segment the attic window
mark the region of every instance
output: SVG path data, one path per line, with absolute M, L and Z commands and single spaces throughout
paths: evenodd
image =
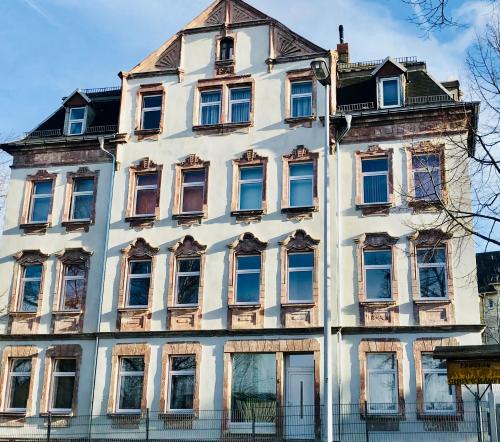
M 68 134 L 71 135 L 79 135 L 85 132 L 85 127 L 86 107 L 75 107 L 69 109 Z
M 232 60 L 234 55 L 234 39 L 230 37 L 225 37 L 220 41 L 220 45 L 219 60 L 221 61 Z
M 399 77 L 392 77 L 390 78 L 384 78 L 380 80 L 381 100 L 381 107 L 385 108 L 392 107 L 397 107 L 401 106 L 400 80 Z

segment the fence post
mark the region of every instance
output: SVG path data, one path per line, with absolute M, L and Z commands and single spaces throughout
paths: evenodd
M 496 407 L 495 396 L 491 387 L 488 396 L 489 410 L 490 418 L 491 440 L 491 442 L 498 442 L 498 432 Z
M 149 423 L 150 425 L 149 418 L 149 408 L 146 408 L 146 417 L 145 421 L 146 427 L 146 442 L 150 441 L 149 440 Z
M 367 401 L 365 401 L 364 405 L 365 423 L 365 434 L 366 442 L 369 442 L 369 433 L 368 416 L 368 412 Z
M 482 439 L 482 420 L 480 402 L 479 393 L 474 395 L 475 399 L 476 413 L 476 422 L 477 432 L 478 442 L 483 442 Z
M 256 431 L 255 424 L 255 414 L 254 405 L 251 406 L 252 422 L 252 441 L 255 441 L 256 437 L 256 434 L 255 429 Z
M 48 414 L 47 427 L 47 433 L 46 438 L 47 442 L 50 442 L 51 435 L 51 431 L 52 417 L 50 410 Z

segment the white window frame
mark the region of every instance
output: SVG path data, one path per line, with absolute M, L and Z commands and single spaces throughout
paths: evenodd
M 262 266 L 262 254 L 253 254 L 251 255 L 235 255 L 235 262 L 236 266 L 235 271 L 235 304 L 242 305 L 254 305 L 260 303 L 259 299 L 255 302 L 238 302 L 238 276 L 245 274 L 259 274 L 259 281 L 257 289 L 259 296 L 260 294 L 260 285 Z M 260 265 L 258 269 L 248 269 L 242 270 L 238 269 L 238 261 L 240 257 L 259 257 L 260 261 Z
M 23 311 L 22 306 L 24 302 L 25 284 L 27 282 L 33 282 L 40 281 L 40 286 L 38 296 L 37 304 L 39 303 L 40 297 L 42 290 L 41 282 L 43 277 L 44 267 L 42 263 L 35 263 L 31 264 L 22 266 L 22 274 L 20 284 L 21 284 L 18 308 L 19 311 Z M 25 277 L 27 267 L 28 268 L 34 266 L 41 266 L 41 272 L 40 277 Z M 30 313 L 34 313 L 34 311 Z
M 94 197 L 95 177 L 80 177 L 74 179 L 73 182 L 72 197 L 71 204 L 71 208 L 70 219 L 73 221 L 81 221 L 90 220 L 91 218 L 74 218 L 75 201 L 77 196 L 86 196 L 90 195 Z M 92 180 L 93 184 L 93 189 L 90 191 L 76 191 L 76 182 L 79 180 L 87 180 L 85 179 Z
M 452 386 L 452 400 L 453 410 L 431 410 L 427 409 L 427 404 L 431 402 L 426 401 L 425 375 L 434 373 L 439 374 L 447 374 L 447 368 L 442 369 L 438 368 L 424 368 L 424 355 L 432 355 L 432 353 L 421 353 L 422 382 L 422 386 L 424 407 L 424 412 L 427 414 L 436 414 L 440 415 L 455 414 L 456 412 L 456 390 L 455 386 Z
M 60 372 L 56 371 L 57 363 L 58 360 L 63 360 L 70 359 L 75 360 L 75 371 L 77 362 L 75 357 L 69 357 L 65 358 L 61 357 L 62 358 L 54 358 L 52 362 L 52 374 L 49 405 L 50 404 L 49 411 L 56 413 L 60 413 L 64 414 L 72 412 L 72 408 L 67 409 L 65 408 L 54 408 L 55 392 L 55 384 L 56 386 L 55 377 L 70 377 L 74 378 L 76 383 L 76 371 L 72 372 Z M 75 388 L 73 389 L 72 396 L 72 403 L 74 400 Z
M 203 108 L 206 107 L 211 107 L 217 105 L 218 105 L 219 109 L 218 122 L 214 124 L 220 124 L 221 122 L 222 106 L 222 88 L 214 88 L 212 89 L 207 89 L 200 91 L 200 107 L 199 124 L 203 126 L 207 126 L 208 125 L 203 123 Z M 219 101 L 216 101 L 208 103 L 203 103 L 203 99 L 202 98 L 204 93 L 209 93 L 212 92 L 219 92 L 220 96 Z
M 145 113 L 155 111 L 160 111 L 160 117 L 159 126 L 158 128 L 146 129 L 147 130 L 158 130 L 161 124 L 161 112 L 163 105 L 163 94 L 144 94 L 146 95 L 142 95 L 141 112 L 141 129 L 144 129 L 144 119 Z M 160 97 L 161 99 L 161 104 L 160 106 L 148 107 L 146 108 L 144 104 L 145 102 L 145 98 L 152 98 L 155 97 Z
M 362 181 L 361 183 L 363 204 L 367 205 L 376 204 L 388 204 L 389 202 L 389 156 L 380 156 L 382 157 L 366 158 L 361 158 L 361 167 Z M 387 201 L 365 202 L 365 192 L 364 194 L 365 186 L 365 177 L 371 177 L 374 176 L 386 176 L 387 197 Z M 368 161 L 379 160 L 382 159 L 387 159 L 387 171 L 367 172 L 363 172 L 363 162 Z
M 291 252 L 287 253 L 286 257 L 287 261 L 287 302 L 290 303 L 302 304 L 306 303 L 306 304 L 314 302 L 314 271 L 315 273 L 314 264 L 314 251 L 306 251 L 304 252 Z M 310 272 L 311 276 L 311 296 L 310 300 L 290 300 L 290 275 L 292 272 L 297 273 L 301 273 Z M 290 261 L 289 258 L 292 255 L 303 255 L 310 254 L 313 258 L 313 267 L 290 267 L 289 264 Z
M 385 108 L 383 109 L 402 107 L 402 102 L 401 104 L 402 99 L 401 94 L 402 96 L 401 87 L 401 80 L 399 76 L 393 76 L 395 77 L 380 78 L 379 81 L 380 106 L 380 108 Z M 389 81 L 393 81 L 396 80 L 397 82 L 397 91 L 398 103 L 395 105 L 384 105 L 384 83 Z
M 191 211 L 187 212 L 183 211 L 183 203 L 185 195 L 184 194 L 184 189 L 190 187 L 201 187 L 203 190 L 203 200 L 205 200 L 205 195 L 206 189 L 205 189 L 207 169 L 205 167 L 200 169 L 186 169 L 182 170 L 182 174 L 181 179 L 182 179 L 181 190 L 181 199 L 180 204 L 181 214 L 194 214 L 203 213 L 203 207 L 201 211 Z M 186 183 L 184 178 L 186 173 L 192 172 L 196 172 L 198 171 L 204 171 L 204 176 L 203 181 L 201 181 Z
M 175 409 L 171 408 L 172 390 L 173 386 L 172 379 L 175 376 L 192 376 L 194 381 L 194 388 L 196 388 L 196 355 L 192 354 L 181 355 L 176 354 L 170 356 L 169 361 L 169 371 L 168 394 L 168 403 L 167 408 L 169 412 L 191 414 L 194 410 L 193 408 L 189 409 Z M 173 359 L 177 357 L 193 357 L 195 361 L 195 369 L 176 370 L 172 370 L 173 364 Z
M 137 202 L 138 194 L 140 190 L 156 190 L 156 194 L 158 198 L 158 172 L 151 173 L 140 173 L 136 174 L 135 180 L 135 184 L 134 207 L 134 216 L 152 216 L 156 214 L 153 213 L 137 215 L 136 211 L 137 209 Z M 156 179 L 155 184 L 145 185 L 139 185 L 139 177 L 148 175 L 154 175 Z
M 239 172 L 238 170 L 239 176 L 238 175 L 239 183 L 239 193 L 238 198 L 239 196 L 238 206 L 239 210 L 249 210 L 247 209 L 241 209 L 241 201 L 242 189 L 243 185 L 248 184 L 261 184 L 260 209 L 251 209 L 254 210 L 262 210 L 263 197 L 264 181 L 264 165 L 254 165 L 252 166 L 239 166 Z M 241 179 L 241 171 L 244 169 L 251 169 L 253 168 L 259 168 L 261 172 L 261 178 L 247 179 Z
M 393 415 L 399 413 L 399 404 L 398 395 L 399 385 L 398 372 L 399 368 L 396 353 L 388 352 L 371 352 L 366 354 L 366 369 L 367 373 L 366 382 L 367 410 L 366 409 L 367 414 L 374 415 L 384 415 L 389 414 Z M 371 411 L 370 404 L 380 404 L 379 402 L 370 402 L 370 380 L 372 374 L 393 374 L 395 381 L 393 395 L 395 407 L 395 410 Z M 377 369 L 369 368 L 368 360 L 371 355 L 392 355 L 394 362 L 395 369 Z
M 32 216 L 33 218 L 33 211 L 35 204 L 34 204 L 36 199 L 42 199 L 49 198 L 49 210 L 47 214 L 47 221 L 48 223 L 48 218 L 50 214 L 50 206 L 53 196 L 52 190 L 50 193 L 36 194 L 35 191 L 37 183 L 47 182 L 51 182 L 51 190 L 53 187 L 53 180 L 37 180 L 32 182 L 31 197 L 30 201 L 29 214 L 29 219 L 28 217 L 30 223 L 38 223 L 41 221 L 33 221 Z
M 87 108 L 86 106 L 80 106 L 76 107 L 69 107 L 68 118 L 67 135 L 69 136 L 73 136 L 80 135 L 84 134 L 86 130 Z M 75 109 L 84 109 L 84 113 L 83 118 L 79 119 L 72 119 L 71 116 L 71 111 Z M 71 133 L 71 127 L 72 123 L 82 123 L 82 128 L 80 133 Z
M 417 247 L 417 254 L 415 258 L 417 263 L 417 273 L 418 287 L 420 299 L 431 300 L 448 300 L 449 298 L 448 282 L 447 261 L 447 251 L 445 246 L 435 247 L 436 248 L 428 247 Z M 426 297 L 422 296 L 420 281 L 420 268 L 437 268 L 441 266 L 444 270 L 445 286 L 445 296 L 439 297 Z M 444 254 L 444 262 L 440 263 L 418 263 L 418 251 L 433 251 L 439 249 L 443 250 Z
M 237 124 L 249 123 L 251 120 L 251 108 L 252 90 L 251 86 L 243 86 L 239 87 L 229 87 L 229 108 L 228 112 L 229 118 L 229 122 Z M 243 103 L 248 103 L 249 107 L 248 120 L 240 122 L 232 122 L 232 104 L 241 104 Z M 249 90 L 250 94 L 249 98 L 245 99 L 231 99 L 231 95 L 233 90 Z
M 435 152 L 429 153 L 414 153 L 411 160 L 412 174 L 412 178 L 414 185 L 414 199 L 421 201 L 437 201 L 441 195 L 443 183 L 442 181 L 441 172 L 442 165 L 441 162 L 441 156 Z M 432 173 L 438 171 L 439 180 L 439 184 L 441 188 L 438 194 L 435 184 L 437 183 L 433 183 L 434 189 L 436 193 L 436 198 L 431 198 L 431 196 L 423 197 L 416 197 L 416 189 L 415 185 L 416 181 L 415 174 L 418 173 L 427 173 L 432 180 Z M 425 166 L 426 167 L 421 166 L 417 168 L 414 168 L 414 163 L 417 158 L 423 156 L 427 157 L 432 156 L 436 156 L 438 160 L 438 165 L 433 167 Z
M 125 308 L 135 309 L 146 308 L 149 306 L 147 304 L 143 305 L 138 305 L 130 306 L 129 304 L 130 298 L 129 300 L 130 294 L 130 284 L 132 279 L 144 279 L 149 278 L 150 284 L 151 285 L 151 273 L 132 274 L 131 271 L 132 264 L 135 262 L 146 262 L 146 261 L 150 263 L 150 269 L 152 269 L 152 259 L 132 259 L 128 261 L 127 284 L 125 302 Z M 149 292 L 147 297 L 149 298 Z
M 15 358 L 9 358 L 8 365 L 9 363 L 8 387 L 6 401 L 6 411 L 24 413 L 27 411 L 27 407 L 23 408 L 14 408 L 10 407 L 11 400 L 12 396 L 12 377 L 30 377 L 30 385 L 28 391 L 27 404 L 28 404 L 31 391 L 31 383 L 32 381 L 31 376 L 33 368 L 33 363 L 32 358 L 26 357 L 28 358 L 18 357 Z M 30 372 L 13 372 L 14 361 L 23 359 L 30 360 Z
M 292 196 L 292 181 L 304 181 L 308 180 L 311 184 L 311 205 L 314 205 L 314 180 L 315 176 L 314 167 L 314 161 L 305 161 L 303 162 L 291 162 L 288 164 L 289 172 L 289 181 L 288 185 L 289 195 L 289 207 L 291 208 L 310 207 L 308 206 L 301 206 L 303 205 L 296 206 L 291 204 Z M 312 175 L 307 175 L 291 176 L 291 170 L 294 166 L 298 165 L 302 165 L 305 164 L 310 164 L 312 167 Z
M 130 355 L 124 355 L 120 357 L 118 362 L 119 364 L 119 368 L 117 389 L 116 396 L 116 410 L 117 412 L 125 414 L 125 413 L 136 414 L 141 412 L 141 408 L 137 409 L 120 409 L 121 390 L 122 380 L 125 377 L 143 377 L 143 383 L 142 387 L 144 392 L 144 376 L 145 370 L 139 371 L 123 371 L 122 366 L 124 359 L 131 358 L 142 358 L 145 368 L 145 363 L 144 356 L 140 355 L 128 356 Z M 141 398 L 140 398 L 142 403 L 142 396 Z
M 189 307 L 197 307 L 199 304 L 199 294 L 198 297 L 198 303 L 192 304 L 179 304 L 178 300 L 179 278 L 183 276 L 199 276 L 198 292 L 199 292 L 201 279 L 201 257 L 197 256 L 195 257 L 178 257 L 176 260 L 175 291 L 175 297 L 174 301 L 176 306 Z M 179 265 L 180 261 L 185 260 L 191 260 L 194 259 L 198 259 L 199 261 L 200 270 L 192 272 L 183 272 L 179 271 Z
M 392 282 L 393 278 L 392 259 L 392 249 L 379 249 L 377 250 L 363 250 L 363 257 L 364 277 L 365 285 L 364 283 L 365 296 L 365 300 L 369 302 L 389 301 L 393 301 L 393 286 Z M 391 295 L 389 298 L 368 298 L 367 287 L 367 276 L 369 270 L 385 270 L 390 269 Z M 377 265 L 366 265 L 365 254 L 368 253 L 377 253 L 379 252 L 389 252 L 391 255 L 391 264 Z
M 312 80 L 290 80 L 290 118 L 305 118 L 313 116 L 313 84 Z M 293 115 L 293 105 L 294 99 L 304 98 L 309 97 L 311 104 L 311 115 Z M 311 85 L 311 93 L 300 93 L 302 94 L 293 93 L 293 84 L 304 84 L 309 82 Z
M 83 275 L 75 276 L 70 276 L 66 275 L 66 270 L 68 266 L 73 264 L 63 264 L 62 290 L 61 297 L 60 304 L 61 302 L 60 309 L 62 311 L 79 311 L 79 309 L 68 309 L 64 307 L 65 303 L 66 295 L 66 281 L 76 281 L 81 280 L 86 281 L 86 273 L 85 269 Z M 86 265 L 82 260 L 80 264 Z M 82 302 L 81 298 L 79 302 Z

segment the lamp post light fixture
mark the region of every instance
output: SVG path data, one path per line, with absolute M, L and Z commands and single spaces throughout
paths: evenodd
M 331 74 L 326 62 L 322 60 L 315 60 L 311 62 L 311 68 L 317 80 L 324 86 L 329 86 L 331 82 Z

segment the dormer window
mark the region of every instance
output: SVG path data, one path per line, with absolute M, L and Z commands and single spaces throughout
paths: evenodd
M 226 37 L 221 40 L 220 41 L 219 60 L 221 61 L 232 60 L 234 55 L 234 39 L 230 37 Z
M 86 107 L 75 107 L 69 109 L 68 131 L 68 135 L 79 135 L 84 133 L 85 129 Z
M 401 102 L 401 96 L 400 77 L 391 77 L 389 78 L 384 78 L 380 79 L 380 89 L 381 95 L 380 99 L 382 108 L 398 107 L 402 105 Z

